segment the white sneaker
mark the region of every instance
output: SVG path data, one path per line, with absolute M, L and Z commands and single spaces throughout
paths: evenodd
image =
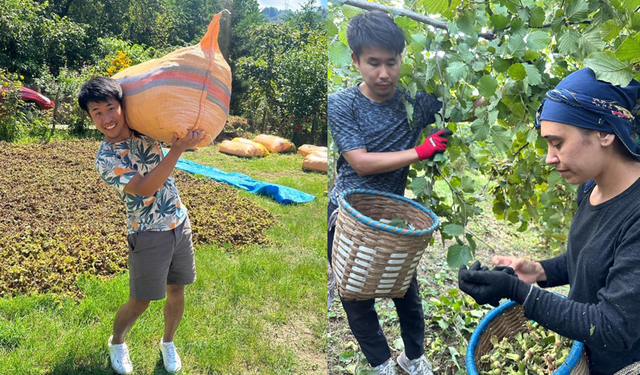
M 159 345 L 161 353 L 163 358 L 164 366 L 167 372 L 172 373 L 178 372 L 181 368 L 181 360 L 177 352 L 176 346 L 171 342 L 166 343 L 161 339 Z
M 404 350 L 397 359 L 398 365 L 405 371 L 411 375 L 433 375 L 432 368 L 431 364 L 427 361 L 424 355 L 418 358 L 413 360 L 409 360 Z
M 373 368 L 373 369 L 372 373 L 378 375 L 396 375 L 395 366 L 395 362 L 391 358 L 384 363 Z
M 120 344 L 112 344 L 113 335 L 108 339 L 108 344 L 110 355 L 110 360 L 113 370 L 117 373 L 122 375 L 129 374 L 133 372 L 133 367 L 132 363 L 130 359 L 128 348 L 126 343 Z

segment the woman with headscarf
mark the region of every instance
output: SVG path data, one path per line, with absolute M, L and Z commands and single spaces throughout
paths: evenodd
M 579 184 L 578 207 L 570 229 L 566 253 L 554 258 L 538 262 L 514 257 L 494 257 L 492 262 L 502 266 L 489 270 L 476 262 L 468 269 L 463 265 L 459 272 L 459 287 L 481 304 L 488 303 L 497 306 L 501 298 L 509 298 L 524 306 L 525 316 L 566 337 L 584 342 L 592 375 L 611 375 L 624 368 L 627 374 L 640 374 L 640 338 L 640 147 L 638 143 L 640 84 L 634 80 L 625 88 L 597 80 L 591 69 L 582 69 L 571 74 L 546 94 L 536 117 L 536 124 L 548 144 L 546 163 L 553 166 L 572 184 Z M 535 287 L 533 282 L 544 288 L 570 284 L 568 299 Z

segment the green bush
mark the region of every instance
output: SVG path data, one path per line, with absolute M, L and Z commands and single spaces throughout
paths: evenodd
M 70 70 L 65 68 L 61 69 L 57 77 L 48 72 L 44 72 L 41 77 L 34 80 L 34 83 L 40 91 L 56 101 L 57 105 L 54 116 L 53 121 L 57 124 L 67 125 L 70 133 L 77 136 L 86 136 L 89 124 L 91 126 L 91 121 L 82 109 L 77 105 L 77 95 L 82 85 L 94 75 L 94 67 L 85 66 L 82 70 L 78 71 Z
M 160 57 L 179 47 L 171 47 L 163 49 L 158 49 L 141 45 L 124 40 L 112 37 L 99 39 L 97 48 L 94 56 L 96 59 L 95 64 L 92 68 L 92 74 L 110 76 L 127 67 L 135 65 L 151 59 Z
M 22 131 L 24 113 L 20 111 L 20 105 L 22 102 L 20 94 L 21 82 L 16 74 L 10 73 L 0 69 L 0 76 L 1 94 L 2 99 L 0 102 L 0 141 L 6 141 L 11 142 L 19 138 Z
M 237 109 L 254 123 L 259 124 L 256 130 L 262 133 L 275 134 L 292 140 L 297 146 L 303 143 L 326 144 L 326 120 L 322 118 L 326 110 L 326 94 L 327 90 L 326 69 L 326 34 L 324 23 L 320 24 L 314 20 L 324 18 L 315 8 L 308 6 L 288 19 L 286 23 L 266 23 L 249 27 L 246 32 L 246 43 L 241 47 L 243 51 L 251 51 L 235 60 L 234 80 L 240 83 L 241 89 L 234 92 Z
M 92 42 L 86 33 L 85 26 L 74 22 L 68 18 L 53 14 L 48 8 L 48 2 L 41 2 L 33 0 L 0 0 L 0 61 L 0 65 L 10 71 L 19 72 L 25 76 L 28 82 L 41 74 L 45 65 L 55 74 L 63 67 L 79 68 L 83 62 L 90 59 Z

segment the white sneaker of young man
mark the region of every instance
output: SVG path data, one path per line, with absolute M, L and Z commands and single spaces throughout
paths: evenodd
M 113 335 L 108 339 L 108 345 L 110 354 L 110 358 L 111 366 L 116 373 L 123 375 L 129 374 L 133 372 L 133 366 L 129 355 L 129 351 L 126 343 L 118 344 L 112 344 Z
M 379 375 L 395 375 L 397 374 L 395 370 L 395 361 L 391 358 L 385 362 L 384 363 L 373 368 L 372 374 Z
M 160 350 L 162 354 L 164 366 L 166 371 L 170 373 L 178 372 L 181 368 L 181 360 L 177 352 L 176 346 L 171 342 L 166 343 L 161 339 L 159 344 Z
M 433 375 L 432 368 L 431 364 L 427 361 L 424 355 L 418 358 L 413 360 L 409 360 L 404 350 L 397 359 L 398 365 L 406 372 L 411 375 Z

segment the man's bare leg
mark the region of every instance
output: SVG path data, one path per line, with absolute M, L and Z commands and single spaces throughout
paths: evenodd
M 124 343 L 125 337 L 127 333 L 131 328 L 137 319 L 147 308 L 149 304 L 150 300 L 141 300 L 130 297 L 129 301 L 122 306 L 118 311 L 115 318 L 113 328 L 113 335 L 112 344 L 116 345 Z
M 184 285 L 167 285 L 166 289 L 167 297 L 164 308 L 165 322 L 165 330 L 163 338 L 163 342 L 173 342 L 174 335 L 177 329 L 183 315 L 185 303 L 184 294 Z

